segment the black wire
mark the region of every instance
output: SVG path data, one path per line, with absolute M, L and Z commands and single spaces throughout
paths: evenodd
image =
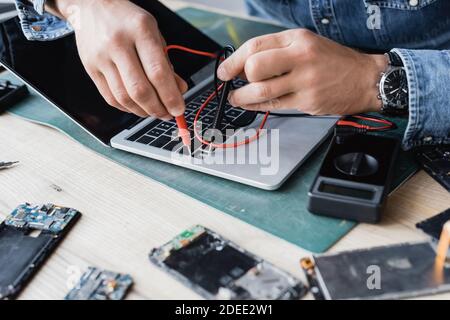
M 214 80 L 216 95 L 217 105 L 218 103 L 219 106 L 221 97 L 219 91 L 219 83 L 218 74 L 217 74 L 219 66 L 222 62 L 222 58 L 226 59 L 237 50 L 231 45 L 227 45 L 227 46 L 223 48 L 219 55 L 217 56 L 215 65 Z M 233 81 L 231 81 L 231 87 L 234 89 Z
M 216 98 L 218 105 L 215 118 L 213 124 L 212 128 L 220 130 L 224 117 L 227 121 L 225 114 L 225 109 L 228 102 L 228 97 L 233 80 L 224 82 L 223 86 L 219 94 L 219 82 L 217 73 L 220 64 L 222 60 L 222 56 L 225 60 L 226 59 L 235 52 L 235 48 L 231 45 L 227 45 L 229 46 L 224 47 L 221 53 L 216 60 L 214 76 L 214 81 L 216 94 Z
M 339 116 L 328 115 L 330 116 L 317 116 L 308 114 L 296 113 L 278 113 L 270 112 L 270 116 L 278 117 L 283 118 L 307 118 L 324 119 L 328 119 L 337 117 Z M 258 114 L 262 114 L 264 115 L 267 113 L 262 111 L 257 111 Z

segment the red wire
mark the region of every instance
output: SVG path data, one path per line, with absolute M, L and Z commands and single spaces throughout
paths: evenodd
M 242 141 L 228 144 L 215 144 L 211 142 L 204 140 L 197 130 L 197 124 L 199 119 L 202 112 L 211 101 L 216 95 L 216 91 L 214 91 L 206 100 L 201 106 L 195 117 L 194 122 L 194 135 L 202 144 L 210 146 L 219 149 L 232 148 L 236 148 L 243 145 L 246 145 L 256 140 L 260 137 L 261 132 L 265 125 L 270 114 L 270 112 L 266 113 L 255 135 Z M 165 48 L 165 52 L 167 53 L 172 50 L 177 50 L 187 52 L 196 55 L 208 57 L 213 59 L 217 59 L 217 55 L 213 53 L 197 50 L 178 45 L 169 45 Z M 221 84 L 217 90 L 220 91 L 225 84 Z
M 196 55 L 208 57 L 214 59 L 218 58 L 217 57 L 217 55 L 213 53 L 197 50 L 188 48 L 183 46 L 177 45 L 169 45 L 165 48 L 165 52 L 167 53 L 172 50 L 177 50 L 187 52 Z
M 337 124 L 340 126 L 348 126 L 369 131 L 378 131 L 390 129 L 393 127 L 393 123 L 388 120 L 384 119 L 377 118 L 358 115 L 354 115 L 353 118 L 383 124 L 385 124 L 385 126 L 374 127 L 368 125 L 360 124 L 354 121 L 344 120 L 340 120 Z
M 260 137 L 261 132 L 265 125 L 270 114 L 270 112 L 266 113 L 255 135 L 242 141 L 228 144 L 215 144 L 211 142 L 204 140 L 197 130 L 197 124 L 201 113 L 216 95 L 216 92 L 213 92 L 206 100 L 201 106 L 195 117 L 194 122 L 194 133 L 196 137 L 202 144 L 210 146 L 214 148 L 222 149 L 231 148 L 236 148 L 243 145 L 246 145 L 256 140 Z M 221 90 L 224 85 L 225 84 L 221 84 L 217 91 Z

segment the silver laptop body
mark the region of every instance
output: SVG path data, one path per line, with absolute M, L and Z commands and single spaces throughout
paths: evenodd
M 166 128 L 168 123 L 151 118 L 144 120 L 137 125 L 116 135 L 111 141 L 111 146 L 115 148 L 201 172 L 266 190 L 275 190 L 279 188 L 331 133 L 337 121 L 337 117 L 307 117 L 303 118 L 283 117 L 269 117 L 266 128 L 257 140 L 237 148 L 217 149 L 205 148 L 191 156 L 186 152 L 182 153 L 182 144 L 167 143 L 168 148 L 152 146 L 150 140 L 154 141 L 145 129 L 155 121 L 159 121 L 161 128 Z M 254 135 L 263 117 L 261 114 L 252 124 L 237 131 L 227 140 L 223 138 L 224 142 L 239 142 Z M 212 87 L 214 79 L 210 78 L 196 86 L 185 95 L 187 105 Z M 176 135 L 173 130 L 165 135 L 175 139 Z M 135 138 L 140 134 L 141 138 Z M 159 130 L 156 135 L 161 134 Z M 137 141 L 142 138 L 142 142 Z

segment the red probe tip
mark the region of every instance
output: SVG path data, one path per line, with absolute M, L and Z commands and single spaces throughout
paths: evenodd
M 185 119 L 184 115 L 176 117 L 176 120 L 178 128 L 178 136 L 181 138 L 184 145 L 189 148 L 191 147 L 191 137 L 190 132 L 189 132 L 187 123 Z

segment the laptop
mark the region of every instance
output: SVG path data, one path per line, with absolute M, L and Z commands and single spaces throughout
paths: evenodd
M 154 159 L 266 190 L 277 190 L 331 133 L 338 118 L 332 117 L 313 118 L 269 117 L 264 130 L 260 132 L 259 139 L 236 148 L 207 148 L 193 135 L 193 150 L 187 155 L 177 134 L 175 120 L 163 121 L 152 118 L 143 118 L 117 110 L 106 103 L 85 71 L 78 54 L 74 36 L 72 35 L 51 42 L 27 41 L 23 35 L 18 19 L 14 18 L 0 24 L 0 63 L 20 78 L 39 94 L 59 109 L 100 142 L 111 147 Z M 215 88 L 213 78 L 215 62 L 207 58 L 187 54 L 183 52 L 170 52 L 170 59 L 177 73 L 189 83 L 189 90 L 184 96 L 186 103 L 186 118 L 191 131 L 196 114 L 200 107 Z M 133 2 L 152 13 L 157 18 L 162 33 L 168 44 L 175 44 L 210 52 L 220 52 L 223 47 L 157 1 L 137 0 Z M 263 117 L 239 108 L 233 108 L 227 105 L 222 126 L 223 141 L 228 144 L 238 142 L 255 135 Z M 201 114 L 201 129 L 204 133 L 212 124 L 218 102 L 214 98 Z M 234 86 L 246 85 L 244 81 L 236 80 Z

